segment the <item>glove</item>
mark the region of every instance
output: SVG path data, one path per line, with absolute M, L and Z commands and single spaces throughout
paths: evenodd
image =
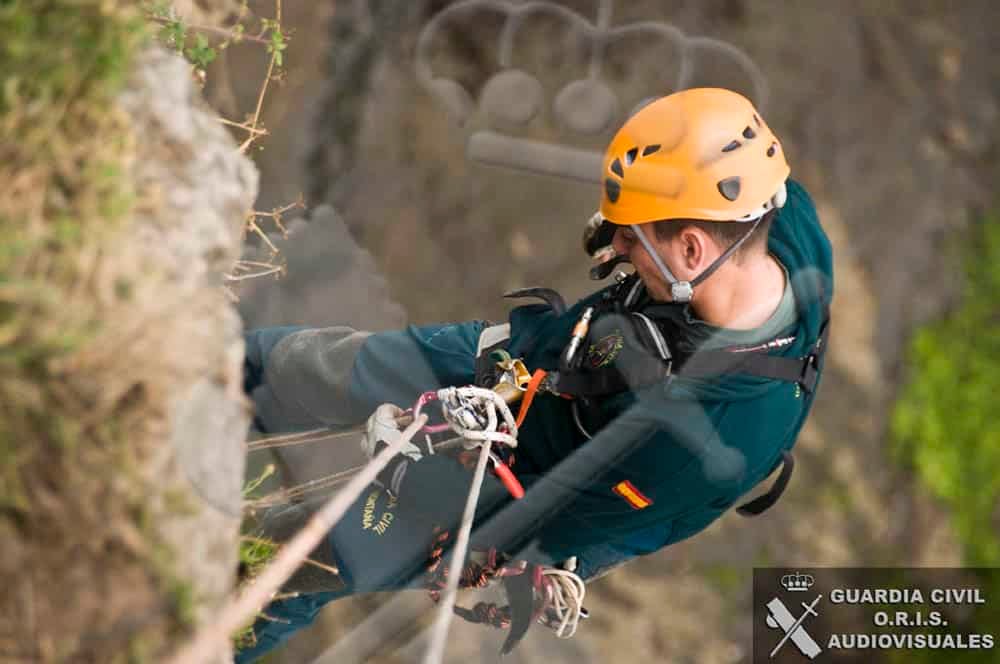
M 628 257 L 624 255 L 617 255 L 612 243 L 617 227 L 611 222 L 605 219 L 598 211 L 590 218 L 585 227 L 583 235 L 583 246 L 586 253 L 591 257 L 595 264 L 590 271 L 590 279 L 595 280 L 602 280 L 611 274 L 618 265 L 628 261 Z
M 361 447 L 369 459 L 373 458 L 386 445 L 394 443 L 399 439 L 401 432 L 397 420 L 405 416 L 404 410 L 390 402 L 379 406 L 367 421 L 366 430 L 361 440 Z M 413 461 L 419 461 L 423 455 L 420 449 L 413 442 L 409 442 L 401 449 L 401 454 Z
M 614 251 L 611 246 L 616 229 L 615 225 L 608 221 L 598 212 L 589 219 L 585 227 L 583 235 L 583 248 L 588 255 L 600 262 L 606 261 L 614 256 Z

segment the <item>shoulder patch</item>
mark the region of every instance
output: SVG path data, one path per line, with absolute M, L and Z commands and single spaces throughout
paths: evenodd
M 605 367 L 612 363 L 621 351 L 624 345 L 624 339 L 621 331 L 616 329 L 610 334 L 601 338 L 589 347 L 586 358 L 589 366 L 594 369 Z
M 654 503 L 643 494 L 627 479 L 613 486 L 612 491 L 625 499 L 633 509 L 643 509 Z

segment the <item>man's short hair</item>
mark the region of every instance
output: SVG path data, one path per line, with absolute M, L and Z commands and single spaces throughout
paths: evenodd
M 654 234 L 659 241 L 670 241 L 686 228 L 693 227 L 700 229 L 713 239 L 723 251 L 739 240 L 748 231 L 749 222 L 720 222 L 690 219 L 673 219 L 653 222 Z M 743 257 L 766 252 L 768 233 L 778 210 L 772 209 L 766 213 L 754 232 L 740 247 L 732 257 L 738 261 Z

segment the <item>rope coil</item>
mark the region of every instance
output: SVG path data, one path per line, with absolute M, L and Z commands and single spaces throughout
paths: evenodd
M 583 615 L 583 603 L 586 591 L 586 587 L 582 579 L 572 571 L 555 568 L 549 568 L 542 571 L 546 597 L 546 608 L 552 615 L 545 624 L 554 629 L 557 637 L 562 638 L 569 638 L 573 636 Z M 558 627 L 553 626 L 553 620 L 558 622 Z

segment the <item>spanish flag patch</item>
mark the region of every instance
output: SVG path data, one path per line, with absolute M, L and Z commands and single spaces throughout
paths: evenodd
M 625 499 L 633 509 L 643 509 L 652 504 L 652 501 L 643 494 L 628 480 L 624 480 L 613 487 L 612 491 Z

